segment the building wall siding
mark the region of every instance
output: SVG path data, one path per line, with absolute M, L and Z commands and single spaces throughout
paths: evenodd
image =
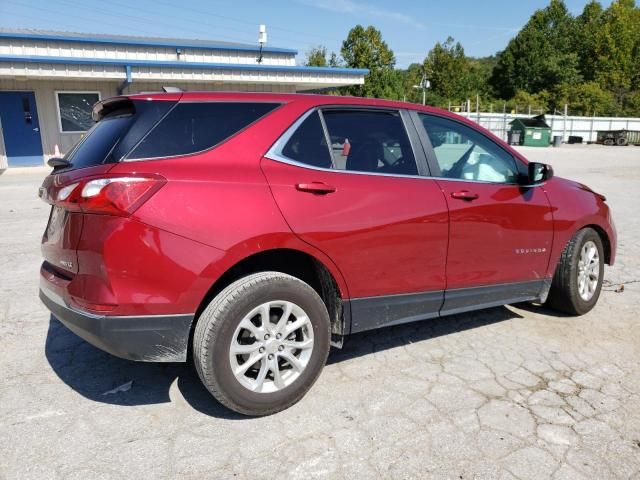
M 56 144 L 62 154 L 66 153 L 82 138 L 82 134 L 72 133 L 61 133 L 59 129 L 57 105 L 55 95 L 57 91 L 99 91 L 102 99 L 117 95 L 120 82 L 116 81 L 77 81 L 63 79 L 55 80 L 33 80 L 23 81 L 16 79 L 0 79 L 0 91 L 33 91 L 36 98 L 36 104 L 39 118 L 41 139 L 45 160 L 54 155 Z M 125 92 L 129 94 L 156 91 L 161 91 L 163 86 L 171 85 L 186 90 L 266 92 L 295 93 L 295 85 L 279 84 L 247 83 L 200 83 L 196 86 L 192 83 L 182 81 L 168 81 L 163 83 L 153 82 L 132 83 Z M 6 168 L 7 164 L 2 134 L 2 129 L 0 124 L 0 168 Z
M 330 86 L 344 86 L 364 83 L 364 75 L 356 73 L 319 71 L 315 72 L 294 70 L 290 71 L 259 70 L 208 68 L 183 68 L 156 66 L 132 66 L 131 70 L 134 81 L 164 82 L 182 79 L 195 82 L 268 83 L 281 83 L 298 85 L 302 89 L 315 89 Z M 113 65 L 87 64 L 32 63 L 16 61 L 0 62 L 0 77 L 22 77 L 48 79 L 101 79 L 119 81 L 123 81 L 126 76 L 124 66 Z
M 48 56 L 57 57 L 115 59 L 122 60 L 181 61 L 207 63 L 257 64 L 258 53 L 249 51 L 210 49 L 181 48 L 181 56 L 177 55 L 176 48 L 127 45 L 114 45 L 94 43 L 85 43 L 62 41 L 45 41 L 39 40 L 0 38 L 0 55 Z M 291 66 L 295 65 L 295 54 L 264 52 L 262 58 L 262 65 L 272 65 Z

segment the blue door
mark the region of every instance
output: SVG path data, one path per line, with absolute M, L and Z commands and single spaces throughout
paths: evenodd
M 43 155 L 38 116 L 33 92 L 0 92 L 0 116 L 5 148 L 9 166 L 43 166 Z

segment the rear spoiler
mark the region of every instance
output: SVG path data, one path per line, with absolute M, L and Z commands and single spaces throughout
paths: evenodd
M 163 87 L 164 92 L 152 92 L 135 94 L 131 96 L 116 96 L 105 99 L 94 104 L 92 110 L 92 118 L 96 123 L 109 114 L 117 111 L 123 114 L 131 114 L 135 113 L 135 107 L 134 100 L 142 100 L 140 99 L 151 100 L 144 96 L 148 95 L 152 96 L 159 100 L 173 101 L 178 102 L 182 96 L 183 91 L 176 87 Z
M 92 117 L 95 122 L 99 121 L 107 115 L 117 110 L 122 110 L 128 113 L 135 113 L 135 108 L 133 102 L 128 97 L 122 96 L 117 97 L 112 97 L 95 103 L 92 109 Z

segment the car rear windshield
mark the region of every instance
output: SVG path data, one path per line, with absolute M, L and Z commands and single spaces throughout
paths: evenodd
M 167 101 L 135 101 L 125 100 L 117 108 L 110 112 L 90 129 L 84 137 L 64 158 L 71 163 L 70 169 L 78 169 L 102 164 L 119 162 L 125 158 L 130 159 L 157 158 L 191 154 L 208 149 L 222 142 L 276 108 L 280 104 L 268 103 L 220 102 L 198 103 L 179 103 Z
M 124 100 L 90 129 L 80 141 L 64 158 L 71 163 L 71 169 L 76 169 L 94 166 L 107 163 L 114 163 L 120 161 L 171 108 L 175 106 L 175 102 L 163 101 L 136 101 Z
M 207 103 L 179 103 L 134 149 L 126 158 L 130 159 L 153 158 L 193 154 L 210 148 L 222 142 L 246 127 L 274 109 L 278 104 L 268 103 L 209 102 Z

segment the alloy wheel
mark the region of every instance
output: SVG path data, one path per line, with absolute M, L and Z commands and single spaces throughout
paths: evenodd
M 229 358 L 233 375 L 246 388 L 257 393 L 272 393 L 283 389 L 292 384 L 302 373 L 308 365 L 314 347 L 313 329 L 310 319 L 302 308 L 292 302 L 284 301 L 270 301 L 255 307 L 241 320 L 233 335 L 229 351 Z
M 590 301 L 597 289 L 599 280 L 600 270 L 600 259 L 597 247 L 593 241 L 588 241 L 581 247 L 580 256 L 578 264 L 578 274 L 577 278 L 580 297 L 586 301 Z

